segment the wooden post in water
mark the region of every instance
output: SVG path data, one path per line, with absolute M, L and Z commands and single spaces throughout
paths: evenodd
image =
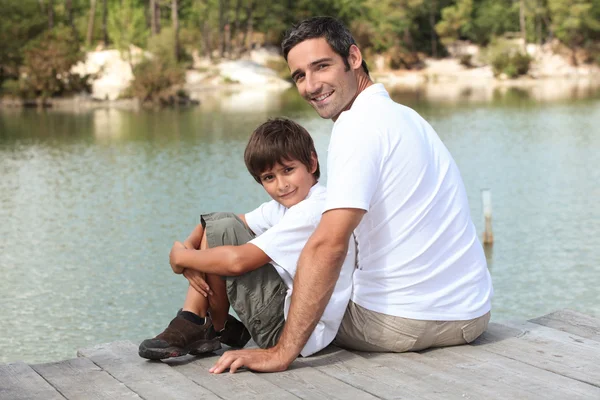
M 483 244 L 492 244 L 494 240 L 492 229 L 492 217 L 491 194 L 491 189 L 482 189 L 481 192 L 482 196 L 483 210 L 485 225 L 485 229 L 483 235 Z

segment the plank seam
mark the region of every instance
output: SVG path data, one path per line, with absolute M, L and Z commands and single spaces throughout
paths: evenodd
M 56 387 L 47 379 L 34 368 L 33 366 L 29 365 L 29 367 L 45 381 L 53 388 L 66 400 L 68 400 L 68 398 Z
M 106 372 L 106 373 L 117 381 L 124 385 L 127 389 L 134 393 L 139 397 L 144 400 L 148 400 L 140 394 L 138 393 L 124 382 L 123 382 L 115 376 L 108 371 L 104 369 L 92 359 L 91 358 L 83 357 L 88 359 L 102 371 Z

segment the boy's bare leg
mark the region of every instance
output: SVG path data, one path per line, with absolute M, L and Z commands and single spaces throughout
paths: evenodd
M 211 274 L 206 274 L 206 281 L 213 293 L 208 296 L 208 300 L 211 318 L 216 331 L 219 331 L 223 329 L 227 318 L 230 306 L 226 291 L 225 281 L 219 276 Z M 205 250 L 209 248 L 206 238 L 206 233 L 204 230 L 200 246 L 200 250 Z

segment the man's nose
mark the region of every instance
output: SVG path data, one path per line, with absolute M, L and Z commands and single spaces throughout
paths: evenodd
M 317 76 L 311 73 L 306 73 L 305 78 L 305 87 L 307 94 L 312 95 L 318 94 L 321 89 L 321 84 Z

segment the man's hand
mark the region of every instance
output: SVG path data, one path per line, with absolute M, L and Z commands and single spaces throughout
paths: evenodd
M 174 273 L 178 274 L 182 274 L 184 272 L 184 268 L 183 267 L 179 267 L 176 262 L 177 253 L 183 250 L 186 250 L 186 247 L 180 242 L 176 241 L 173 246 L 170 252 L 169 257 L 171 267 Z
M 213 294 L 205 280 L 205 274 L 201 272 L 192 269 L 186 268 L 183 272 L 184 277 L 188 280 L 190 284 L 194 289 L 205 297 Z
M 239 368 L 244 367 L 259 372 L 278 372 L 286 370 L 295 357 L 291 359 L 284 356 L 277 346 L 267 349 L 253 349 L 230 351 L 225 352 L 219 359 L 215 365 L 208 371 L 215 374 L 220 374 L 229 368 L 230 373 L 235 373 Z

